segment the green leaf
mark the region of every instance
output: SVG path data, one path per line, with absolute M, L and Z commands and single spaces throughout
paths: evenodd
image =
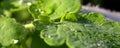
M 25 35 L 27 32 L 25 32 L 24 27 L 18 23 L 13 19 L 11 18 L 4 17 L 0 18 L 0 43 L 4 46 L 8 46 L 12 44 L 16 44 L 14 42 L 14 40 L 18 40 L 19 42 L 19 39 L 23 39 Z
M 16 21 L 22 23 L 31 21 L 33 19 L 31 15 L 30 14 L 27 9 L 29 8 L 25 8 L 17 11 L 12 12 L 12 16 L 11 17 L 16 19 Z
M 101 25 L 105 22 L 105 18 L 102 14 L 98 13 L 94 13 L 93 12 L 86 14 L 82 15 L 82 17 L 95 24 Z
M 47 24 L 50 23 L 50 18 L 47 16 L 38 16 L 39 21 Z
M 33 13 L 35 18 L 36 14 L 37 13 L 40 13 L 38 14 L 37 15 L 37 16 L 40 15 L 49 16 L 50 18 L 50 20 L 52 20 L 60 18 L 63 16 L 67 15 L 65 14 L 74 13 L 72 14 L 77 13 L 78 13 L 81 8 L 81 5 L 79 0 L 38 0 L 38 1 L 37 5 L 31 5 L 29 9 L 30 11 L 31 13 L 32 11 L 32 15 Z M 40 12 L 37 12 L 35 11 L 37 10 Z M 48 6 L 48 4 L 49 4 L 49 5 Z M 75 18 L 75 20 L 76 20 L 76 19 Z
M 51 26 L 51 24 L 47 26 L 48 27 L 42 30 L 40 35 L 42 39 L 44 39 L 45 42 L 49 45 L 54 46 L 59 45 L 59 46 L 65 42 L 69 48 L 100 48 L 98 47 L 102 48 L 106 48 L 111 46 L 114 47 L 118 47 L 120 42 L 119 43 L 120 38 L 119 40 L 120 29 L 119 31 L 120 28 L 116 26 L 120 26 L 119 25 L 116 21 L 115 23 L 113 22 L 107 24 L 107 22 L 105 22 L 106 24 L 101 25 L 103 26 L 98 26 L 98 24 L 89 23 L 87 24 L 88 23 L 84 24 L 83 23 L 71 22 L 65 21 L 63 22 L 58 24 L 54 24 L 54 22 Z M 114 44 L 114 45 L 112 44 L 113 42 Z M 113 27 L 114 26 L 116 27 Z
M 30 1 L 26 0 L 2 0 L 0 3 L 0 14 L 2 15 L 9 16 L 10 17 L 12 13 L 12 12 L 22 10 L 23 8 L 23 10 L 29 6 L 29 5 L 26 4 L 31 3 L 31 4 L 35 1 L 31 0 L 32 1 L 28 0 Z
M 29 12 L 31 13 L 33 18 L 37 18 L 40 14 L 40 8 L 39 10 L 36 4 L 32 4 L 29 8 Z
M 9 15 L 8 14 L 9 14 L 9 10 L 12 9 L 18 8 L 14 6 L 15 5 L 11 3 L 18 1 L 16 0 L 4 0 L 0 2 L 0 8 L 1 6 L 0 10 L 0 14 L 8 16 L 11 16 Z M 7 14 L 6 13 L 7 11 Z
M 64 37 L 62 37 L 56 33 L 57 31 L 57 29 L 55 25 L 49 25 L 51 26 L 46 26 L 48 27 L 44 30 L 42 30 L 40 35 L 43 40 L 44 38 L 44 40 L 48 45 L 53 46 L 59 46 L 65 43 L 63 42 L 66 41 L 62 38 Z
M 33 22 L 33 23 L 35 27 L 35 29 L 40 31 L 46 28 L 46 23 L 40 22 L 41 21 L 37 21 Z
M 62 16 L 60 21 L 62 22 L 65 21 L 78 21 L 78 17 L 77 14 L 69 13 L 64 16 Z

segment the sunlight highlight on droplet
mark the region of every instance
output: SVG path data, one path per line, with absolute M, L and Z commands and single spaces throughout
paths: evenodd
M 14 40 L 14 44 L 17 44 L 19 40 Z

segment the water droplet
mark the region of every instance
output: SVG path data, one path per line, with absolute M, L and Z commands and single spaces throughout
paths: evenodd
M 75 29 L 71 29 L 71 31 L 75 31 Z
M 45 11 L 41 11 L 41 14 L 45 13 L 43 12 Z
M 48 37 L 49 38 L 51 38 L 50 34 Z
M 39 12 L 41 12 L 41 9 L 38 9 Z
M 89 46 L 91 47 L 96 46 L 96 44 L 94 43 Z
M 72 14 L 74 12 L 69 12 L 67 13 Z
M 14 44 L 17 44 L 19 40 L 14 40 Z
M 101 44 L 99 43 L 96 45 L 101 46 Z
M 19 1 L 20 6 L 23 2 L 23 0 L 19 0 Z
M 36 12 L 41 12 L 41 9 L 35 9 Z
M 31 2 L 28 2 L 27 5 L 30 6 L 31 4 Z
M 47 36 L 49 37 L 47 38 L 57 38 L 59 36 L 56 34 L 52 34 Z
M 38 21 L 38 19 L 34 19 L 34 21 Z

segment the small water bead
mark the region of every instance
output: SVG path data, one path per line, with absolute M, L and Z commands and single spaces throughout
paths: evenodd
M 71 28 L 70 30 L 73 32 L 76 30 Z
M 67 12 L 68 14 L 72 14 L 74 12 Z
M 39 9 L 37 10 L 40 12 L 43 10 Z
M 19 40 L 14 40 L 14 42 L 13 40 L 14 44 L 17 44 Z
M 40 14 L 44 14 L 46 12 L 40 9 L 35 9 L 36 12 Z
M 34 19 L 34 21 L 38 21 L 40 19 Z
M 41 14 L 46 13 L 43 11 L 41 11 Z
M 51 38 L 50 34 L 48 37 L 49 38 Z
M 43 10 L 39 9 L 35 9 L 36 12 L 41 12 Z
M 33 4 L 30 2 L 27 3 L 28 7 L 29 6 Z
M 19 0 L 19 4 L 22 5 L 23 4 L 23 0 Z
M 93 47 L 97 45 L 94 43 L 89 45 L 91 46 L 89 47 Z
M 47 38 L 57 38 L 59 36 L 56 34 L 52 34 L 47 36 L 49 37 Z
M 98 42 L 97 46 L 101 46 L 100 42 L 99 44 Z

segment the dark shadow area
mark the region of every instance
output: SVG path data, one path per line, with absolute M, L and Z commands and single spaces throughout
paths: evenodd
M 119 3 L 120 5 L 119 1 L 120 2 L 119 0 L 82 0 L 82 4 L 85 5 L 87 5 L 89 3 L 94 6 L 97 5 L 98 5 L 103 8 L 108 9 L 112 11 L 120 11 Z
M 120 6 L 119 8 L 120 1 L 118 0 L 104 0 L 102 5 L 101 6 L 101 7 L 112 10 L 119 11 L 120 11 Z

